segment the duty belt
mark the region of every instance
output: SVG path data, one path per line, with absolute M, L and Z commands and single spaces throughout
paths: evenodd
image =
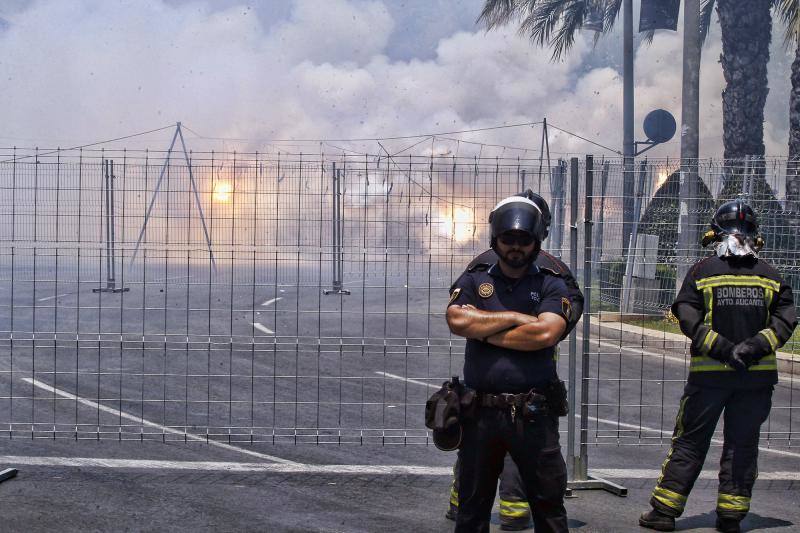
M 502 409 L 514 407 L 518 408 L 527 402 L 542 403 L 546 403 L 547 397 L 535 388 L 528 392 L 516 394 L 504 393 L 495 394 L 478 392 L 479 405 L 486 407 L 500 408 Z

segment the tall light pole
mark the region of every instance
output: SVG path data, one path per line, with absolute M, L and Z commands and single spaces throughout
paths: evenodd
M 623 149 L 623 254 L 627 252 L 633 221 L 634 197 L 634 159 L 635 155 L 634 132 L 634 68 L 633 45 L 633 0 L 624 0 L 623 13 Z
M 697 206 L 699 177 L 698 172 L 699 142 L 699 82 L 701 53 L 699 16 L 700 8 L 700 0 L 684 0 L 684 26 L 681 137 L 681 156 L 678 233 L 678 240 L 676 253 L 677 265 L 676 289 L 679 289 L 684 278 L 693 261 L 698 242 L 697 227 Z

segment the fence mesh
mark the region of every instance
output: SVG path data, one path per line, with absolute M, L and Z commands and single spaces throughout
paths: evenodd
M 687 345 L 665 313 L 675 292 L 678 269 L 693 258 L 678 246 L 678 161 L 641 161 L 626 173 L 621 160 L 593 160 L 593 247 L 585 254 L 583 223 L 571 243 L 569 221 L 585 209 L 585 162 L 579 162 L 578 196 L 572 195 L 569 162 L 543 163 L 539 160 L 332 154 L 197 153 L 111 150 L 57 151 L 0 149 L 0 429 L 9 437 L 97 439 L 222 440 L 234 442 L 429 443 L 420 415 L 431 386 L 462 372 L 464 340 L 450 335 L 443 317 L 449 287 L 467 263 L 488 247 L 487 213 L 499 199 L 529 187 L 549 200 L 555 219 L 545 248 L 567 261 L 575 245 L 577 279 L 590 269 L 592 301 L 589 374 L 579 377 L 588 383 L 589 427 L 581 444 L 663 444 L 668 437 L 688 363 Z M 760 212 L 767 241 L 764 253 L 798 289 L 796 201 L 785 181 L 786 160 L 700 163 L 695 211 L 698 231 L 721 200 L 744 192 Z M 766 432 L 770 445 L 792 447 L 797 415 L 792 374 L 785 371 Z M 795 343 L 788 344 L 785 370 L 792 370 Z M 567 375 L 569 357 L 560 358 L 560 373 Z

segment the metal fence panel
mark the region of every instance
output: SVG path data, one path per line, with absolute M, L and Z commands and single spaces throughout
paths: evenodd
M 676 248 L 678 161 L 649 161 L 637 169 L 636 254 L 627 254 L 622 231 L 622 164 L 615 160 L 594 159 L 592 242 L 586 249 L 581 219 L 585 206 L 583 167 L 575 206 L 567 162 L 541 166 L 539 160 L 336 154 L 197 153 L 111 150 L 0 150 L 0 419 L 0 429 L 5 436 L 87 439 L 132 439 L 405 444 L 430 442 L 420 418 L 431 386 L 462 372 L 464 340 L 450 335 L 443 317 L 448 288 L 470 260 L 488 247 L 487 215 L 497 200 L 530 186 L 550 201 L 555 221 L 547 247 L 568 262 L 572 246 L 579 281 L 588 269 L 592 296 L 588 345 L 578 329 L 573 360 L 588 363 L 586 374 L 576 367 L 576 379 L 588 385 L 588 395 L 579 398 L 588 415 L 578 444 L 662 445 L 668 438 L 689 359 L 684 340 L 666 334 L 663 316 L 674 294 L 678 263 L 689 260 Z M 709 210 L 739 181 L 764 214 L 768 246 L 764 254 L 798 287 L 795 218 L 784 196 L 785 161 L 749 162 L 740 172 L 720 162 L 702 161 L 698 224 L 705 224 Z M 765 431 L 770 445 L 792 447 L 797 419 L 789 373 Z M 559 372 L 568 376 L 570 357 L 560 357 Z M 643 325 L 663 331 L 645 336 Z

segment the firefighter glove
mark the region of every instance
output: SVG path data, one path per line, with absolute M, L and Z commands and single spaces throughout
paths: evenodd
M 735 346 L 725 362 L 733 369 L 739 372 L 745 372 L 753 364 L 752 357 L 746 353 L 742 353 L 739 349 L 742 344 Z
M 749 357 L 751 361 L 756 362 L 772 352 L 769 342 L 760 333 L 755 336 L 747 339 L 736 345 L 735 349 L 741 356 L 745 356 Z

